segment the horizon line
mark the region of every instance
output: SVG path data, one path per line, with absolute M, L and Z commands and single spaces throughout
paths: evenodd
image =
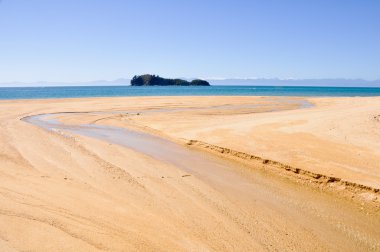
M 258 81 L 262 80 L 281 81 L 314 81 L 323 80 L 321 81 L 327 80 L 332 81 L 336 80 L 343 81 L 354 81 L 375 82 L 380 81 L 380 78 L 376 79 L 354 78 L 344 78 L 340 77 L 328 78 L 296 78 L 290 77 L 286 78 L 274 77 L 269 78 L 263 77 L 168 77 L 174 79 L 176 78 L 190 80 L 194 79 L 198 79 L 214 81 L 225 81 L 229 80 L 248 81 Z M 133 78 L 124 77 L 113 79 L 105 79 L 91 80 L 73 81 L 56 81 L 58 80 L 50 81 L 45 80 L 31 81 L 16 81 L 18 80 L 10 81 L 4 81 L 0 82 L 0 85 L 5 84 L 38 84 L 42 83 L 61 84 L 71 84 L 94 83 L 99 83 L 103 82 L 105 83 L 121 81 L 129 81 Z

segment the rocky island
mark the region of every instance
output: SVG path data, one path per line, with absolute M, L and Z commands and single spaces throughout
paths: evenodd
M 131 86 L 210 86 L 209 82 L 208 82 L 204 80 L 197 79 L 190 81 L 179 79 L 171 79 L 163 78 L 157 75 L 154 75 L 146 74 L 144 75 L 134 76 L 131 81 Z

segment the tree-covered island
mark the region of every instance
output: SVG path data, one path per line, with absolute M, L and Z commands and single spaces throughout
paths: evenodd
M 190 81 L 188 81 L 180 79 L 171 79 L 163 78 L 157 75 L 154 75 L 146 74 L 144 75 L 134 76 L 131 81 L 131 86 L 210 86 L 209 82 L 208 82 L 204 80 L 197 79 Z

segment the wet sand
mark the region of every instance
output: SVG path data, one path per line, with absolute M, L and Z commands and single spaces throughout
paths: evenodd
M 309 186 L 292 179 L 274 174 L 249 163 L 204 152 L 203 148 L 183 147 L 190 140 L 195 140 L 260 156 L 323 174 L 328 170 L 335 176 L 374 188 L 379 184 L 378 169 L 373 162 L 379 159 L 376 147 L 376 104 L 380 103 L 379 98 L 330 98 L 310 99 L 316 107 L 299 109 L 304 99 L 245 97 L 162 97 L 158 98 L 112 98 L 27 101 L 0 102 L 2 112 L 0 122 L 2 127 L 0 157 L 2 165 L 0 175 L 4 182 L 0 188 L 0 225 L 0 245 L 1 249 L 56 251 L 78 250 L 83 251 L 106 250 L 238 250 L 242 251 L 261 250 L 379 250 L 380 234 L 376 231 L 380 228 L 376 193 L 358 190 L 356 197 L 361 201 L 349 200 L 331 191 Z M 26 115 L 64 112 L 103 111 L 102 113 L 70 114 L 55 116 L 60 122 L 70 125 L 91 124 L 123 127 L 151 134 L 172 140 L 201 159 L 218 165 L 200 164 L 192 160 L 184 163 L 193 165 L 185 167 L 167 160 L 161 160 L 140 150 L 126 148 L 103 134 L 103 138 L 59 130 L 51 132 L 19 120 Z M 364 158 L 372 157 L 367 166 L 354 163 L 355 159 L 345 160 L 334 152 L 338 145 L 320 145 L 321 141 L 342 144 L 341 133 L 352 132 L 342 151 L 355 151 L 363 145 L 368 147 L 359 153 Z M 312 144 L 322 152 L 331 153 L 330 160 L 321 158 L 310 150 Z M 339 129 L 326 137 L 324 127 L 333 124 Z M 305 158 L 314 159 L 315 166 L 302 166 Z M 339 118 L 350 115 L 343 126 Z M 307 134 L 313 127 L 314 139 Z M 285 149 L 278 153 L 283 145 L 288 141 Z M 288 163 L 288 155 L 296 161 Z M 273 124 L 283 122 L 283 128 Z M 296 153 L 301 149 L 308 149 L 303 153 Z M 293 138 L 284 135 L 294 133 Z M 259 138 L 263 133 L 266 140 Z M 124 141 L 120 135 L 117 140 Z M 342 167 L 348 167 L 344 173 Z

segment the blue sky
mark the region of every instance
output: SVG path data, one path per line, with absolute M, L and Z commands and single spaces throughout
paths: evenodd
M 208 77 L 229 78 L 233 77 L 288 78 L 349 78 L 380 79 L 380 0 L 318 0 L 312 1 L 298 0 L 264 0 L 260 1 L 250 0 L 220 0 L 216 1 L 206 0 L 39 0 L 1 0 L 0 5 L 0 82 L 20 81 L 29 82 L 44 80 L 49 81 L 88 81 L 101 79 L 110 80 L 122 77 L 129 78 L 135 74 L 153 73 L 168 77 Z

